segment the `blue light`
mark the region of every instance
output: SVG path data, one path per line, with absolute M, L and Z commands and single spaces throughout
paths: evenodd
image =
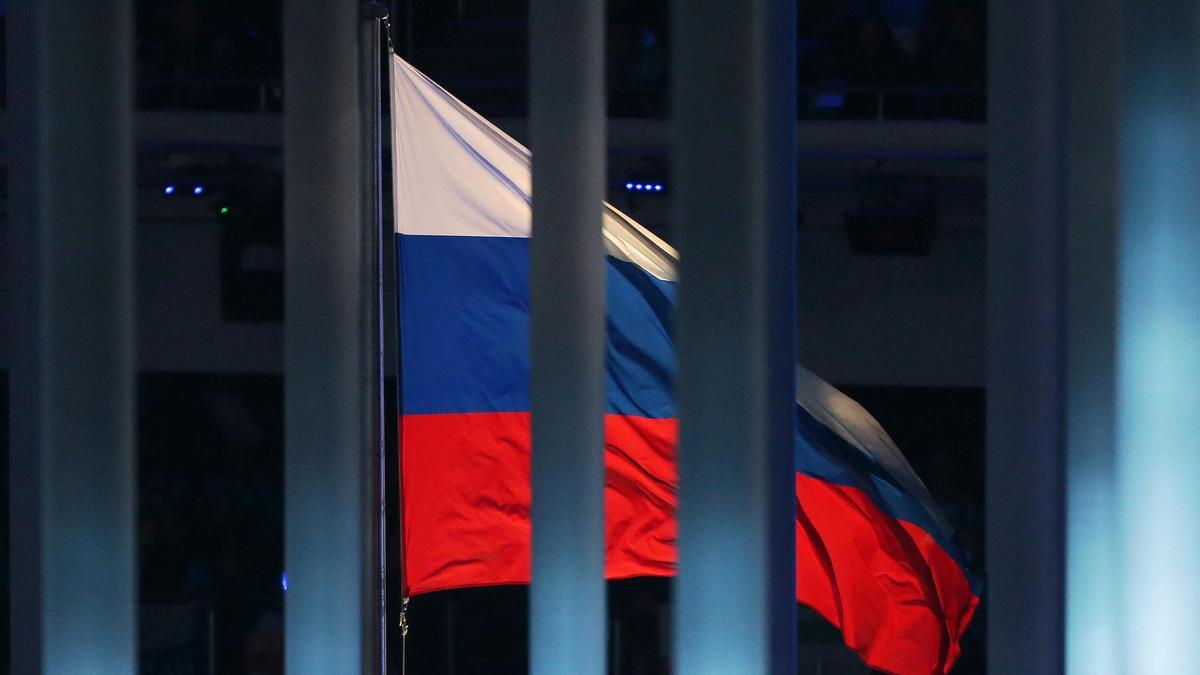
M 825 109 L 839 109 L 843 107 L 845 102 L 845 94 L 841 93 L 818 93 L 812 103 L 814 108 Z
M 175 193 L 176 189 L 176 185 L 166 185 L 163 190 L 163 195 L 171 195 Z
M 281 580 L 282 589 L 285 593 L 288 589 L 288 580 L 286 571 L 282 573 Z
M 628 182 L 624 184 L 626 191 L 651 192 L 661 192 L 665 191 L 665 185 L 661 183 L 640 183 Z
M 204 187 L 205 186 L 201 185 L 194 186 L 192 191 L 194 195 L 198 196 L 204 194 Z

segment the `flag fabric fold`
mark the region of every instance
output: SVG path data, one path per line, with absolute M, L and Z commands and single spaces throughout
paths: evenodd
M 409 594 L 486 585 L 529 583 L 530 570 L 529 256 L 530 152 L 404 61 L 394 56 L 391 71 L 393 156 L 401 365 L 401 449 L 404 579 Z M 931 496 L 884 430 L 862 407 L 803 368 L 798 368 L 795 442 L 797 598 L 840 628 L 848 645 L 873 667 L 896 673 L 947 672 L 959 654 L 959 641 L 978 605 L 981 589 Z M 606 574 L 610 579 L 675 574 L 675 436 L 673 315 L 677 257 L 672 247 L 607 203 L 601 220 L 607 253 L 606 464 Z

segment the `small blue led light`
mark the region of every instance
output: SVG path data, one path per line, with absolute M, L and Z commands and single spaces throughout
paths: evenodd
M 813 101 L 812 105 L 814 108 L 827 109 L 839 109 L 843 107 L 845 102 L 845 93 L 818 93 Z
M 628 182 L 624 184 L 626 191 L 651 192 L 665 192 L 665 185 L 661 183 L 640 183 Z
M 283 571 L 281 578 L 282 589 L 285 593 L 288 589 L 288 582 L 287 573 Z
M 195 185 L 192 190 L 193 194 L 198 196 L 204 193 L 204 185 Z
M 175 185 L 166 185 L 163 190 L 163 195 L 173 195 L 176 190 Z

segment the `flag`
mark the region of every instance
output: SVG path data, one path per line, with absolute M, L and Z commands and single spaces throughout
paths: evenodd
M 392 57 L 392 128 L 401 366 L 400 426 L 404 585 L 409 594 L 476 586 L 530 582 L 529 242 L 531 181 L 529 151 L 403 60 Z M 846 643 L 874 668 L 899 673 L 947 672 L 959 654 L 959 641 L 979 603 L 981 589 L 934 501 L 887 434 L 862 407 L 803 368 L 798 368 L 795 445 L 797 601 L 810 606 L 841 630 Z M 602 228 L 606 251 L 606 577 L 669 576 L 676 571 L 674 346 L 673 333 L 677 255 L 669 245 L 609 204 L 603 204 Z

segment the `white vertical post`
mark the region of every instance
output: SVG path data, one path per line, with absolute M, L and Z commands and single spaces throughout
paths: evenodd
M 1064 10 L 1065 162 L 1065 197 L 1068 269 L 1066 355 L 1067 418 L 1065 606 L 1065 671 L 1078 675 L 1102 675 L 1120 673 L 1119 595 L 1114 455 L 1115 447 L 1115 243 L 1118 196 L 1117 167 L 1117 126 L 1120 48 L 1120 0 L 1066 0 Z
M 368 123 L 362 107 L 375 104 L 361 71 L 359 3 L 324 0 L 287 0 L 284 4 L 285 317 L 285 561 L 289 584 L 285 598 L 286 666 L 289 674 L 375 672 L 379 630 L 372 620 L 373 553 L 364 515 L 371 513 L 371 468 L 367 461 L 377 449 L 379 355 L 377 351 L 377 288 L 371 285 L 378 261 L 371 256 L 370 229 L 377 226 L 378 209 L 368 207 L 373 161 L 364 141 Z
M 1119 192 L 1121 200 L 1117 239 L 1116 409 L 1118 512 L 1121 533 L 1123 672 L 1182 672 L 1194 670 L 1200 658 L 1200 585 L 1195 578 L 1200 565 L 1200 378 L 1200 188 L 1200 5 L 1178 0 L 1123 1 L 1125 28 L 1119 127 Z
M 1012 324 L 993 323 L 993 337 L 1043 364 L 1033 372 L 1015 370 L 1011 359 L 991 364 L 1005 379 L 988 393 L 991 402 L 1002 406 L 1018 380 L 1065 398 L 1066 496 L 1065 669 L 1073 673 L 1168 672 L 1187 670 L 1200 656 L 1193 636 L 1200 630 L 1200 589 L 1192 582 L 1200 557 L 1200 453 L 1196 452 L 1200 327 L 1200 199 L 1194 187 L 1200 176 L 1200 127 L 1194 118 L 1200 95 L 1197 7 L 1182 2 L 1068 2 L 1061 21 L 1006 2 L 992 18 L 1010 23 L 991 35 L 993 78 L 991 128 L 993 133 L 990 220 L 993 256 L 1008 256 L 997 280 L 1042 315 L 1027 314 L 1019 321 L 1042 335 L 1015 342 Z M 1006 671 L 1057 668 L 1059 592 L 1053 585 L 1055 490 L 1041 476 L 1053 476 L 1051 445 L 1035 442 L 1052 436 L 1050 416 L 1062 414 L 1054 400 L 1029 399 L 1039 427 L 1013 417 L 989 419 L 990 434 L 1021 442 L 1020 466 L 989 455 L 989 547 L 991 667 Z M 1065 355 L 1065 387 L 1047 369 L 1052 352 Z M 1047 304 L 1064 279 L 1066 321 Z M 1023 151 L 1010 134 L 1016 128 L 1040 130 Z M 1066 246 L 1048 214 L 1057 208 L 1065 208 Z M 1066 257 L 1055 266 L 1037 250 L 1061 251 Z M 994 287 L 991 310 L 1010 313 L 1013 305 L 995 301 Z M 1063 102 L 1046 93 L 1060 83 L 1068 98 Z M 1053 45 L 1064 37 L 1065 54 L 1060 66 Z M 1005 486 L 1020 470 L 1025 484 Z M 1043 12 L 1057 12 L 1051 4 L 1036 3 Z M 1066 345 L 1050 344 L 1061 331 Z M 1022 86 L 1013 80 L 1038 73 Z M 1019 257 L 1027 267 L 1013 275 Z M 1048 27 L 1031 36 L 1029 26 Z
M 531 672 L 537 675 L 568 673 L 599 675 L 605 667 L 604 494 L 603 434 L 605 334 L 604 262 L 601 219 L 605 180 L 604 12 L 602 0 L 534 0 L 530 6 L 530 134 L 532 143 L 531 340 L 532 366 L 532 579 L 530 605 Z
M 673 620 L 675 661 L 679 673 L 795 673 L 794 279 L 796 209 L 795 106 L 795 3 L 787 0 L 725 1 L 672 5 L 674 100 L 673 180 L 681 265 L 678 335 L 679 353 L 679 567 Z
M 11 671 L 17 673 L 133 673 L 136 669 L 136 573 L 134 419 L 132 64 L 132 6 L 127 0 L 47 2 L 20 0 L 9 3 L 9 177 L 12 305 L 11 392 Z
M 988 248 L 987 480 L 988 670 L 1003 673 L 1047 673 L 1061 671 L 1063 664 L 1064 448 L 1064 318 L 1065 236 L 1062 194 L 1061 28 L 1060 1 L 1000 0 L 988 4 L 989 153 L 987 186 Z

